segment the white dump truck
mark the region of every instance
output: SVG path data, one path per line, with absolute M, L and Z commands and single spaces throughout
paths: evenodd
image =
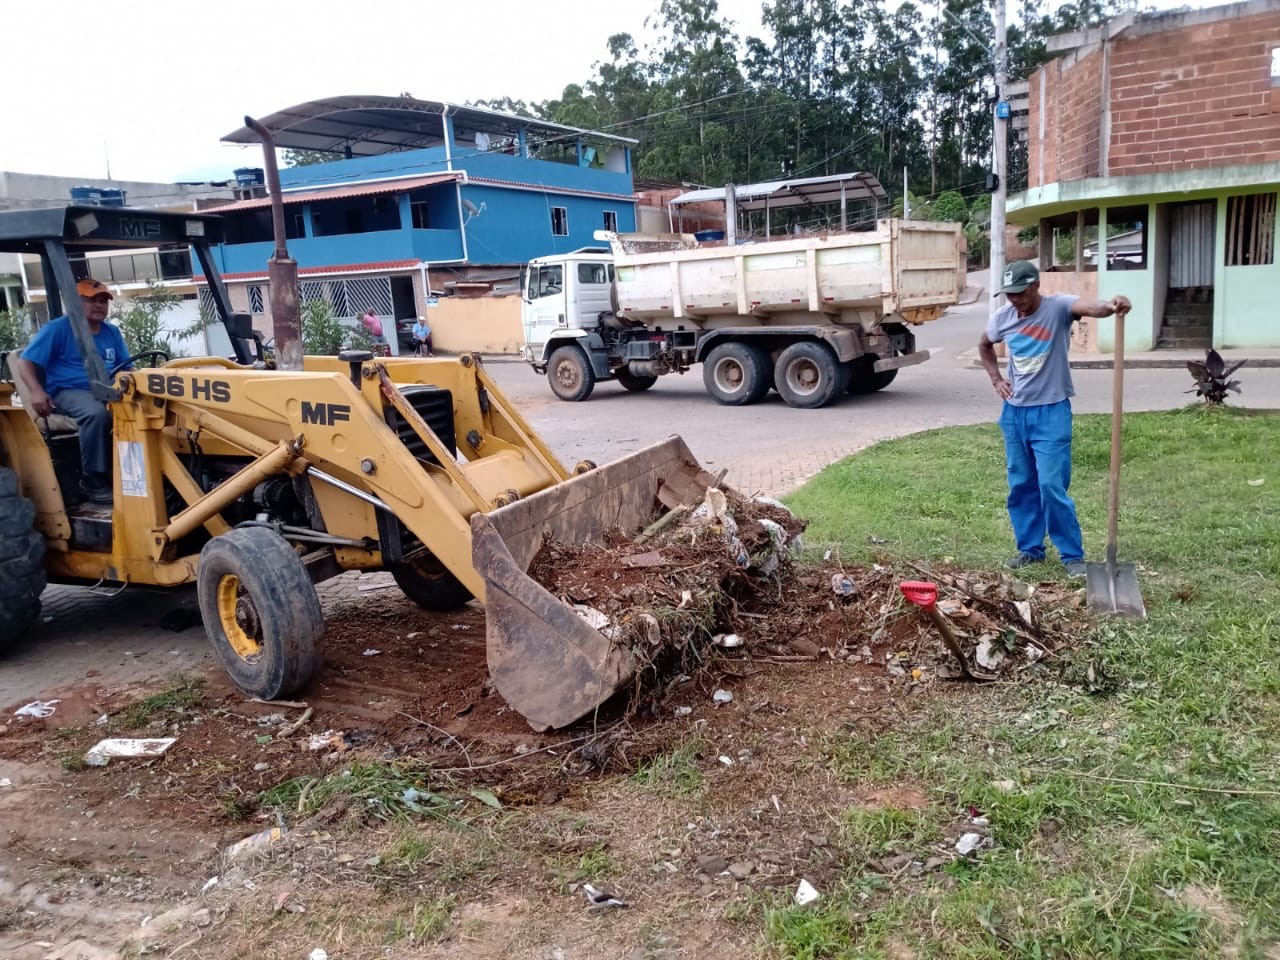
M 568 402 L 588 399 L 597 381 L 615 379 L 630 391 L 646 391 L 664 374 L 683 373 L 701 362 L 706 390 L 721 404 L 739 405 L 759 402 L 773 388 L 790 406 L 817 409 L 845 393 L 871 393 L 890 385 L 900 368 L 928 360 L 928 350 L 917 350 L 911 327 L 939 317 L 963 289 L 964 240 L 958 224 L 884 220 L 873 231 L 787 238 L 734 245 L 704 245 L 685 233 L 651 236 L 596 233 L 610 245 L 531 260 L 522 277 L 523 358 L 539 373 L 545 373 L 555 394 Z

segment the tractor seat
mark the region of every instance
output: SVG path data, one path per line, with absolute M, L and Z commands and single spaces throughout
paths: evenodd
M 13 380 L 16 388 L 18 404 L 26 410 L 38 427 L 42 428 L 50 435 L 76 434 L 78 430 L 76 421 L 72 418 L 63 414 L 55 413 L 47 418 L 40 418 L 32 408 L 26 385 L 22 378 L 14 373 Z

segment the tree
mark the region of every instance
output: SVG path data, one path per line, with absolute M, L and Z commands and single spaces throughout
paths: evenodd
M 24 346 L 30 338 L 33 328 L 30 312 L 25 308 L 19 308 L 13 311 L 0 311 L 0 353 L 15 351 Z
M 151 350 L 162 351 L 172 357 L 179 355 L 171 345 L 162 322 L 163 315 L 173 310 L 182 302 L 181 297 L 158 282 L 148 281 L 146 295 L 114 300 L 108 319 L 119 327 L 131 356 Z
M 312 150 L 294 149 L 284 149 L 283 154 L 283 159 L 286 167 L 299 167 L 327 163 L 343 159 L 343 153 Z
M 968 206 L 963 196 L 954 190 L 941 192 L 932 205 L 932 214 L 931 219 L 936 221 L 957 222 L 964 223 L 968 221 L 969 215 Z

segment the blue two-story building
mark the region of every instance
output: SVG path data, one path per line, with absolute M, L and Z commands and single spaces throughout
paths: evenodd
M 347 97 L 311 101 L 262 119 L 279 148 L 332 153 L 333 161 L 280 170 L 289 254 L 298 262 L 302 300 L 325 299 L 337 317 L 355 318 L 371 307 L 385 322 L 394 317 L 402 329 L 441 293 L 480 291 L 518 278 L 519 266 L 534 257 L 593 245 L 595 230 L 635 231 L 636 219 L 631 162 L 632 139 L 472 107 L 400 97 Z M 247 198 L 207 209 L 225 217 L 226 241 L 214 253 L 236 307 L 250 311 L 261 328 L 270 329 L 266 266 L 274 250 L 270 198 L 249 171 L 238 171 Z M 246 126 L 222 138 L 229 143 L 257 144 L 258 138 Z

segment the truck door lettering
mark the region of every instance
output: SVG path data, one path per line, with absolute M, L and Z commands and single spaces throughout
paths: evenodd
M 327 403 L 312 403 L 308 401 L 301 401 L 301 419 L 303 423 L 333 426 L 340 422 L 350 422 L 351 405 Z

